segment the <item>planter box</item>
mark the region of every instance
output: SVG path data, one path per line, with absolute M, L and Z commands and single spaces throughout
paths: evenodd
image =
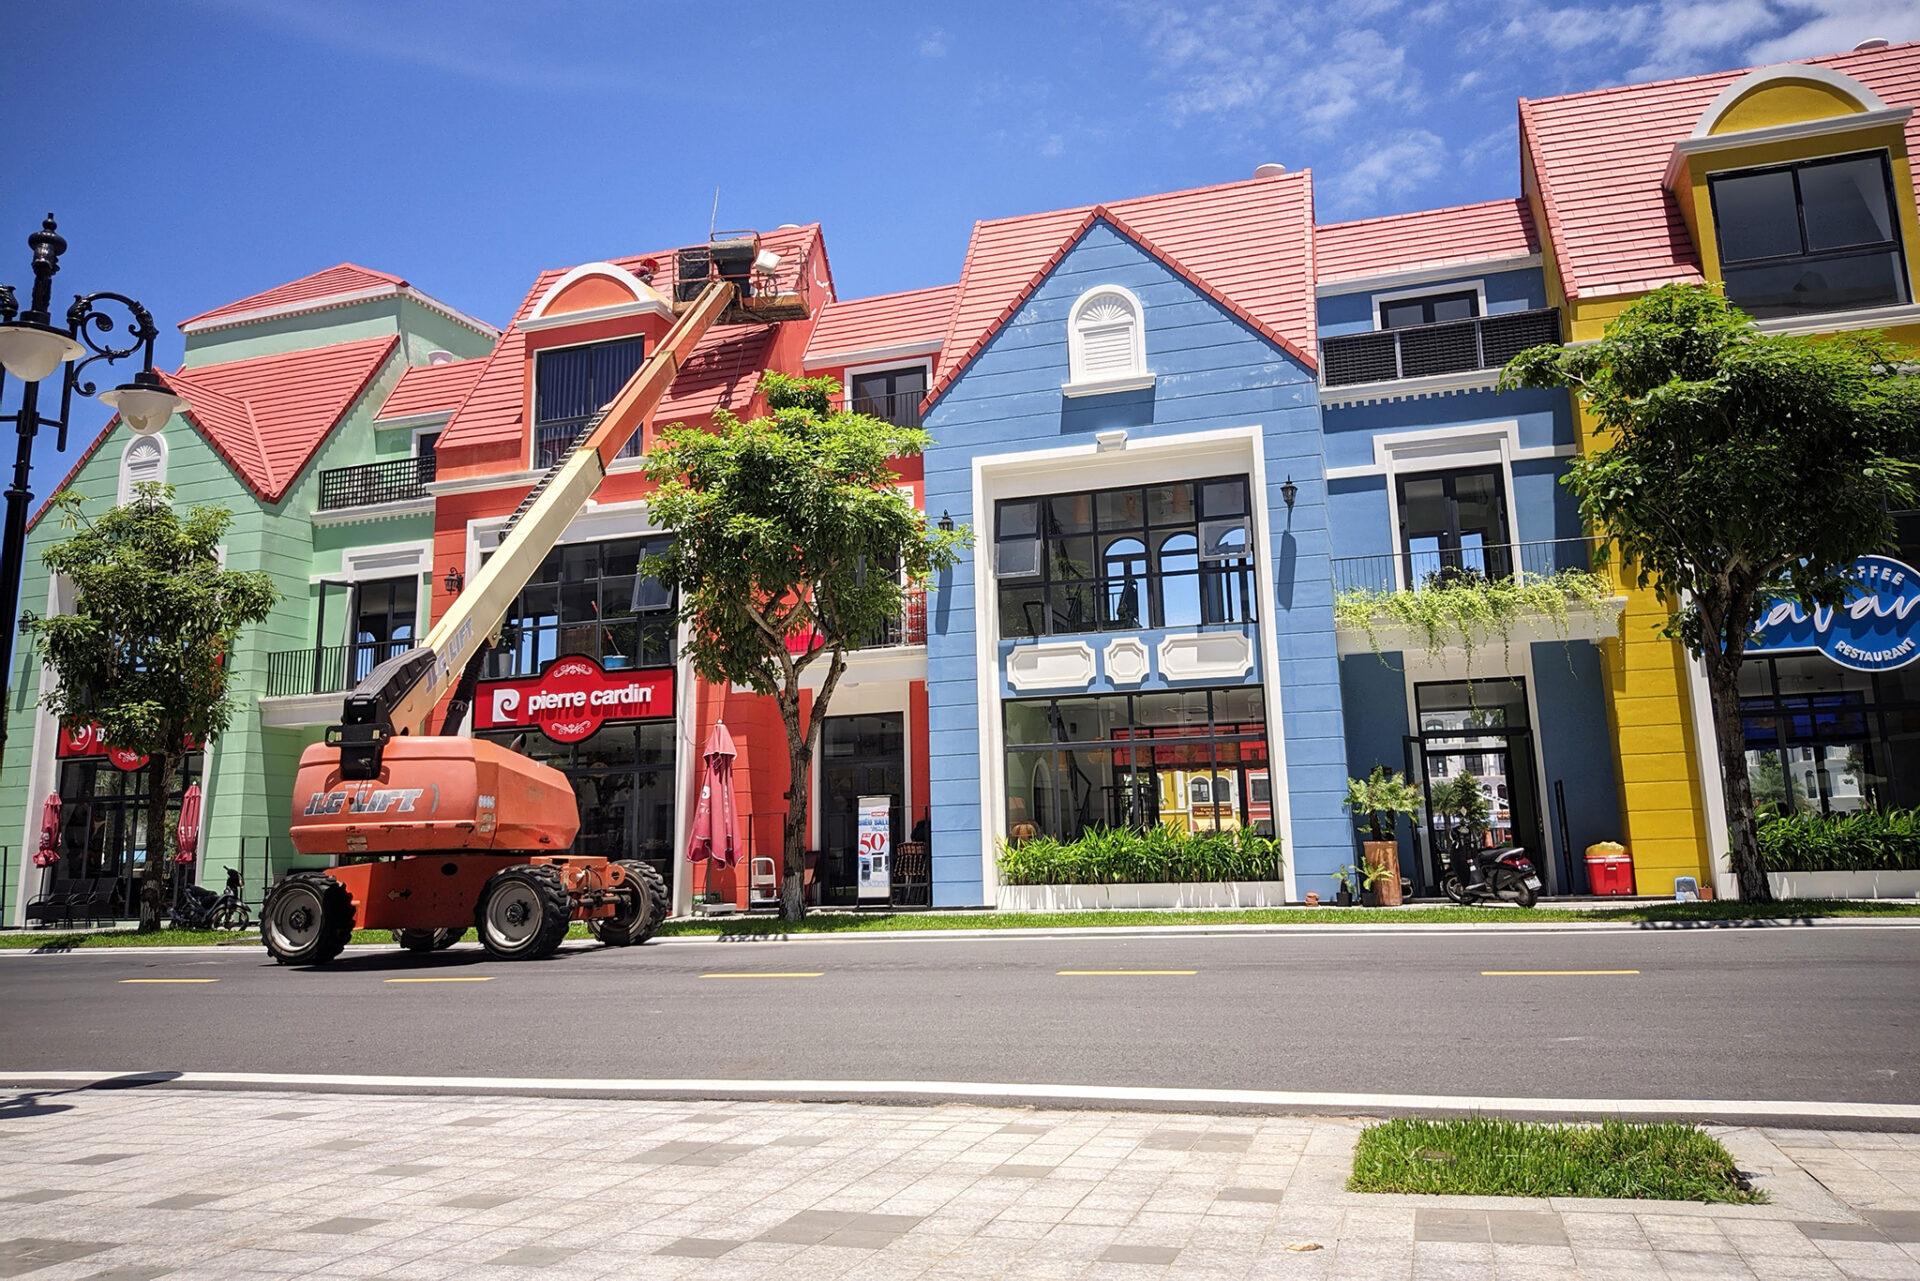
M 1000 910 L 1038 912 L 1108 909 L 1277 907 L 1287 904 L 1283 881 L 1245 881 L 1236 882 L 1002 886 L 997 891 L 997 906 Z
M 1870 899 L 1920 898 L 1920 870 L 1842 872 L 1840 871 L 1768 873 L 1769 885 L 1776 898 L 1839 899 L 1848 898 Z

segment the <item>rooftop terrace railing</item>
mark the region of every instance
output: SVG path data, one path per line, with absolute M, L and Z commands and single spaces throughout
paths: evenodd
M 320 473 L 319 510 L 336 510 L 425 497 L 425 486 L 435 479 L 437 468 L 435 455 L 418 456 L 327 470 Z
M 1384 382 L 1441 374 L 1500 368 L 1515 355 L 1531 346 L 1560 343 L 1559 311 L 1549 308 L 1326 338 L 1321 341 L 1323 386 L 1334 387 Z
M 1382 591 L 1415 590 L 1477 580 L 1515 578 L 1521 580 L 1549 577 L 1564 570 L 1593 571 L 1590 542 L 1584 538 L 1495 544 L 1472 548 L 1335 558 L 1330 563 L 1336 593 L 1354 590 Z

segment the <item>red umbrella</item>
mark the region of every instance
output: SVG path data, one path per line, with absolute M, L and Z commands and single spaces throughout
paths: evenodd
M 176 862 L 185 865 L 193 863 L 197 854 L 202 798 L 200 785 L 196 782 L 188 787 L 184 795 L 176 831 L 177 845 Z
M 62 803 L 57 791 L 49 794 L 43 806 L 43 816 L 38 849 L 34 855 L 34 864 L 39 867 L 49 867 L 59 861 Z
M 736 749 L 724 723 L 717 723 L 705 749 L 706 771 L 693 824 L 688 861 L 707 859 L 720 866 L 731 866 L 740 859 L 732 769 Z

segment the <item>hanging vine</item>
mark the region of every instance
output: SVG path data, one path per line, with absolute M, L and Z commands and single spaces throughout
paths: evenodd
M 1615 593 L 1611 581 L 1588 571 L 1567 569 L 1548 576 L 1530 576 L 1523 579 L 1465 577 L 1412 590 L 1348 589 L 1336 595 L 1335 615 L 1338 626 L 1364 631 L 1374 652 L 1382 655 L 1381 630 L 1401 628 L 1422 640 L 1429 660 L 1437 660 L 1455 648 L 1463 652 L 1470 668 L 1481 637 L 1498 635 L 1509 657 L 1515 626 L 1545 618 L 1552 621 L 1561 639 L 1568 639 L 1570 610 L 1577 607 L 1600 613 Z

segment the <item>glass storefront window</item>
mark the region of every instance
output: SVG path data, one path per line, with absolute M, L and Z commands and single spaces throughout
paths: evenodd
M 1003 705 L 1006 729 L 1005 779 L 1009 837 L 1019 839 L 1041 834 L 1072 841 L 1090 828 L 1168 826 L 1184 831 L 1251 829 L 1270 836 L 1273 830 L 1272 787 L 1268 762 L 1263 699 L 1258 686 L 1223 689 L 1009 701 Z
M 50 871 L 52 880 L 107 878 L 114 880 L 110 912 L 128 918 L 138 914 L 138 881 L 144 877 L 148 853 L 147 794 L 154 765 L 148 764 L 135 771 L 122 771 L 105 758 L 83 757 L 61 761 L 58 788 L 62 802 L 60 860 Z M 202 756 L 194 752 L 175 775 L 169 794 L 167 824 L 176 825 L 186 785 L 201 780 Z
M 598 660 L 607 670 L 671 665 L 675 660 L 677 624 L 673 594 L 654 579 L 641 576 L 638 567 L 645 556 L 662 550 L 669 540 L 657 537 L 563 545 L 552 550 L 507 613 L 499 645 L 488 656 L 483 678 L 500 679 L 537 675 L 546 664 L 564 655 L 584 655 Z
M 1820 655 L 1749 656 L 1741 672 L 1741 704 L 1747 742 L 1746 761 L 1756 807 L 1837 814 L 1863 808 L 1903 808 L 1920 805 L 1920 664 L 1873 675 L 1844 668 Z
M 619 859 L 637 858 L 652 864 L 670 881 L 673 873 L 674 813 L 674 724 L 669 720 L 607 725 L 590 738 L 578 744 L 557 744 L 540 733 L 520 730 L 484 732 L 475 736 L 510 745 L 519 739 L 519 752 L 565 773 L 574 787 L 581 826 L 571 849 L 574 853 Z

